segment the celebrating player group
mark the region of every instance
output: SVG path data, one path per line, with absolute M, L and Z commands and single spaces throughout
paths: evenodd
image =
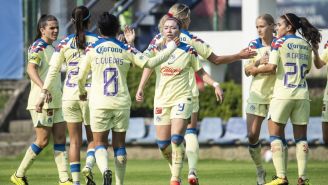
M 69 35 L 56 46 L 52 43 L 57 40 L 59 27 L 56 17 L 49 15 L 42 15 L 38 22 L 37 37 L 28 50 L 27 73 L 32 81 L 27 108 L 30 112 L 36 133 L 36 139 L 30 146 L 17 169 L 9 179 L 14 185 L 28 185 L 26 173 L 40 153 L 48 144 L 50 135 L 53 134 L 54 148 L 54 158 L 58 169 L 59 185 L 81 185 L 81 175 L 87 185 L 96 185 L 93 175 L 93 168 L 96 163 L 103 178 L 103 185 L 111 185 L 113 173 L 108 164 L 108 135 L 112 134 L 112 146 L 114 154 L 115 174 L 116 185 L 123 185 L 128 157 L 125 146 L 125 137 L 129 124 L 131 101 L 127 81 L 127 73 L 133 65 L 144 69 L 135 98 L 137 102 L 142 103 L 144 98 L 144 88 L 153 70 L 156 75 L 156 83 L 154 99 L 154 122 L 158 148 L 163 157 L 168 163 L 171 173 L 168 183 L 172 185 L 181 185 L 183 178 L 181 174 L 185 153 L 188 160 L 189 171 L 187 180 L 190 185 L 200 185 L 197 168 L 199 152 L 199 145 L 196 133 L 200 94 L 195 82 L 195 74 L 212 87 L 218 102 L 224 101 L 224 96 L 219 82 L 215 81 L 203 68 L 198 55 L 215 65 L 232 63 L 246 58 L 249 62 L 244 66 L 245 74 L 252 77 L 252 81 L 246 111 L 250 155 L 256 167 L 257 178 L 253 181 L 259 185 L 288 185 L 287 172 L 287 156 L 288 148 L 283 131 L 289 118 L 292 122 L 296 144 L 296 155 L 298 167 L 298 179 L 294 180 L 299 185 L 311 185 L 306 173 L 309 150 L 306 133 L 310 110 L 310 101 L 306 78 L 313 61 L 317 68 L 323 67 L 328 61 L 328 49 L 320 56 L 318 52 L 322 34 L 305 18 L 289 13 L 279 16 L 275 24 L 275 18 L 268 14 L 263 14 L 255 20 L 258 37 L 238 53 L 231 55 L 216 55 L 208 44 L 188 31 L 190 20 L 190 8 L 183 4 L 174 4 L 161 19 L 158 26 L 160 33 L 154 37 L 143 54 L 134 47 L 135 31 L 126 25 L 123 31 L 125 37 L 119 36 L 121 26 L 117 17 L 106 12 L 102 13 L 97 19 L 98 35 L 88 32 L 91 14 L 87 7 L 80 6 L 73 9 L 71 19 L 76 32 Z M 276 173 L 273 179 L 266 181 L 266 172 L 262 164 L 259 136 L 262 121 L 268 118 L 273 163 Z M 328 96 L 326 91 L 324 99 L 324 108 L 322 113 L 324 140 L 328 144 Z M 88 142 L 85 166 L 81 169 L 80 151 L 82 143 L 82 122 L 85 128 Z M 63 63 L 66 67 L 66 76 L 62 87 L 60 72 Z M 66 128 L 70 138 L 68 162 L 66 148 Z

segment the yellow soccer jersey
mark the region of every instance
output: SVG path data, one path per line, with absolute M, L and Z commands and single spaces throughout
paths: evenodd
M 269 104 L 271 99 L 272 94 L 275 81 L 275 75 L 263 74 L 259 74 L 254 77 L 253 78 L 250 86 L 250 90 L 249 97 L 247 101 L 249 103 L 265 104 Z M 260 38 L 259 38 L 255 40 L 254 40 L 249 43 L 249 48 L 256 51 L 257 55 L 253 58 L 249 60 L 248 64 L 245 65 L 245 67 L 252 65 L 258 60 L 262 58 L 265 55 L 269 55 L 271 48 L 270 46 L 267 47 L 263 46 Z M 261 67 L 263 65 L 261 65 L 257 67 Z
M 319 57 L 327 64 L 328 62 L 328 40 L 324 47 L 324 50 L 321 56 Z M 323 100 L 328 101 L 328 84 L 327 82 L 326 86 Z M 328 76 L 328 73 L 327 74 Z
M 189 31 L 182 29 L 181 32 L 180 37 L 180 41 L 188 44 L 192 46 L 200 56 L 206 59 L 210 56 L 213 51 L 211 47 L 201 39 L 194 35 L 189 32 Z M 195 71 L 191 70 L 189 75 L 190 75 L 190 85 L 192 87 L 192 91 L 193 97 L 195 97 L 199 96 L 199 93 L 198 88 L 196 84 L 194 72 Z M 150 44 L 148 48 L 149 49 L 150 49 L 157 46 L 155 45 L 160 42 L 161 39 L 163 39 L 163 37 L 161 34 L 157 34 L 153 39 Z
M 36 64 L 38 67 L 38 73 L 40 77 L 40 79 L 44 81 L 46 77 L 49 67 L 49 62 L 54 51 L 54 47 L 51 45 L 47 44 L 44 40 L 40 39 L 38 39 L 31 45 L 28 51 L 28 62 L 31 63 Z M 53 86 L 49 90 L 52 94 L 53 100 L 52 102 L 48 104 L 46 102 L 43 108 L 45 109 L 54 108 L 60 108 L 61 106 L 61 101 L 62 93 L 60 89 L 61 89 L 61 79 L 60 75 L 57 75 L 54 80 Z M 41 92 L 41 88 L 31 80 L 31 88 L 29 96 L 28 101 L 27 109 L 34 109 Z
M 52 81 L 60 72 L 61 66 L 65 61 L 66 67 L 66 75 L 63 88 L 63 100 L 79 100 L 78 88 L 77 83 L 78 80 L 79 66 L 81 60 L 85 55 L 84 50 L 77 49 L 75 39 L 75 34 L 71 34 L 61 41 L 57 47 L 55 52 L 51 58 L 49 71 L 43 87 L 43 89 L 48 89 L 51 85 Z M 98 40 L 98 36 L 95 34 L 86 31 L 86 41 L 88 46 Z M 91 78 L 88 78 L 86 85 L 86 87 L 91 87 Z
M 79 80 L 78 87 L 79 85 L 79 94 L 83 94 L 86 92 L 83 83 L 87 75 L 87 73 L 91 68 L 92 72 L 92 86 L 90 90 L 89 103 L 90 109 L 130 109 L 131 103 L 131 99 L 128 88 L 126 78 L 127 78 L 127 74 L 132 63 L 142 68 L 150 59 L 134 48 L 121 42 L 114 38 L 100 38 L 97 42 L 93 44 L 86 49 L 86 55 L 82 60 L 80 67 Z M 163 61 L 170 56 L 170 53 L 166 53 L 163 58 Z
M 278 99 L 309 99 L 309 95 L 308 90 L 307 83 L 305 78 L 311 67 L 312 57 L 312 50 L 310 45 L 306 41 L 299 37 L 295 35 L 286 35 L 276 40 L 272 47 L 272 50 L 270 54 L 269 63 L 277 65 L 276 79 L 273 94 L 273 98 Z
M 189 45 L 181 42 L 177 49 L 172 53 L 170 58 L 166 62 L 155 68 L 156 76 L 156 88 L 155 92 L 154 103 L 155 107 L 168 107 L 182 103 L 186 103 L 191 102 L 192 94 L 192 89 L 190 85 L 190 71 L 197 71 L 202 68 L 197 57 L 197 52 Z M 146 54 L 150 57 L 155 56 L 158 51 L 158 47 L 154 46 L 153 48 L 146 50 Z

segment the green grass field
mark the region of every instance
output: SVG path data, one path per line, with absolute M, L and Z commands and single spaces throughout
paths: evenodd
M 248 161 L 231 161 L 209 160 L 201 160 L 199 163 L 199 175 L 201 185 L 255 185 L 255 169 L 253 164 Z M 128 163 L 126 175 L 125 185 L 168 185 L 170 177 L 168 167 L 164 160 L 129 160 Z M 54 161 L 50 157 L 43 154 L 35 162 L 27 174 L 30 185 L 56 185 L 58 180 L 57 173 Z M 313 185 L 326 185 L 328 180 L 326 176 L 328 171 L 328 167 L 327 162 L 317 161 L 310 161 L 308 165 L 308 175 Z M 21 156 L 18 158 L 0 158 L 0 185 L 5 185 L 10 184 L 9 180 L 10 176 L 15 170 L 19 164 Z M 297 176 L 297 166 L 296 162 L 290 162 L 288 169 L 288 177 L 291 185 L 296 184 Z M 265 167 L 267 170 L 267 180 L 271 179 L 271 176 L 274 175 L 274 170 L 271 163 L 266 163 Z M 94 169 L 96 181 L 98 185 L 102 185 L 102 178 L 96 166 Z M 183 185 L 187 185 L 187 163 L 185 163 L 183 171 Z M 112 161 L 110 163 L 110 168 L 113 169 L 114 165 Z

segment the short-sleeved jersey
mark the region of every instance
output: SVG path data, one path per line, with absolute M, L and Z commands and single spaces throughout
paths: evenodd
M 309 94 L 306 80 L 305 78 L 311 67 L 312 57 L 312 50 L 310 45 L 303 39 L 295 35 L 286 35 L 276 40 L 272 47 L 269 59 L 269 63 L 277 65 L 276 79 L 273 94 L 273 98 L 278 99 L 309 99 Z
M 190 85 L 190 71 L 197 71 L 202 68 L 197 57 L 197 52 L 189 45 L 185 43 L 181 42 L 176 50 L 172 53 L 170 58 L 166 62 L 155 68 L 156 76 L 156 85 L 154 101 L 154 105 L 157 107 L 168 107 L 182 103 L 186 103 L 191 101 L 192 95 L 192 89 Z M 152 49 L 148 48 L 145 52 L 147 56 L 151 57 L 155 56 L 160 49 L 155 46 Z
M 91 68 L 92 72 L 92 85 L 90 89 L 89 104 L 90 109 L 130 109 L 131 103 L 131 99 L 128 88 L 126 78 L 127 78 L 127 74 L 132 63 L 142 68 L 143 68 L 149 59 L 147 56 L 145 56 L 136 49 L 119 41 L 114 38 L 104 38 L 100 37 L 95 43 L 87 47 L 86 52 L 86 56 L 81 60 L 79 79 L 85 79 L 87 73 Z M 84 94 L 85 90 L 83 86 L 79 85 L 79 93 Z
M 199 55 L 205 59 L 206 59 L 210 56 L 213 51 L 211 47 L 201 39 L 187 31 L 187 30 L 182 29 L 181 32 L 180 37 L 180 41 L 186 43 L 190 45 L 195 49 L 198 54 Z M 195 81 L 194 72 L 192 69 L 190 72 L 190 82 L 190 86 L 192 87 L 192 91 L 193 97 L 195 97 L 199 96 L 199 93 L 198 88 Z M 154 47 L 156 47 L 156 43 L 160 42 L 160 40 L 164 38 L 163 37 L 160 33 L 154 37 L 149 46 L 148 49 L 150 49 Z
M 31 45 L 28 51 L 28 62 L 31 63 L 35 64 L 39 67 L 37 69 L 40 79 L 44 81 L 46 77 L 49 67 L 49 62 L 54 51 L 54 47 L 51 45 L 47 43 L 42 39 L 38 39 Z M 57 75 L 54 80 L 53 86 L 48 90 L 52 93 L 53 100 L 50 104 L 46 103 L 45 104 L 43 108 L 45 109 L 54 108 L 60 108 L 61 106 L 61 99 L 62 95 L 61 86 L 61 79 L 60 75 Z M 31 88 L 29 96 L 28 101 L 27 109 L 35 109 L 36 104 L 41 92 L 41 88 L 31 80 Z
M 276 79 L 275 75 L 269 74 L 259 74 L 254 77 L 253 78 L 250 86 L 250 90 L 249 97 L 247 101 L 249 103 L 265 104 L 269 104 L 270 102 L 273 91 L 273 87 Z M 262 45 L 262 42 L 260 38 L 257 38 L 249 43 L 249 48 L 257 52 L 257 55 L 249 60 L 245 67 L 255 64 L 257 60 L 261 59 L 261 58 L 266 55 L 270 56 L 269 55 L 271 49 L 270 45 L 266 47 Z M 263 66 L 263 64 L 258 66 L 259 67 Z
M 328 40 L 326 44 L 325 44 L 323 52 L 320 57 L 327 65 L 328 61 Z M 327 82 L 326 86 L 323 100 L 328 101 L 328 84 Z M 327 75 L 328 77 L 328 72 Z
M 48 89 L 51 84 L 53 79 L 57 76 L 63 64 L 65 61 L 66 71 L 66 75 L 63 88 L 63 100 L 79 100 L 78 87 L 77 83 L 78 79 L 79 67 L 81 59 L 85 56 L 85 51 L 77 48 L 76 45 L 75 34 L 71 34 L 61 41 L 57 47 L 51 59 L 49 71 L 45 82 L 43 88 Z M 86 44 L 89 45 L 93 43 L 98 40 L 98 36 L 95 34 L 86 31 L 85 36 L 86 40 Z M 91 78 L 87 79 L 86 87 L 91 87 Z

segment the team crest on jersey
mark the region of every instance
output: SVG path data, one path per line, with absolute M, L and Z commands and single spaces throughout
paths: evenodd
M 169 57 L 168 62 L 169 65 L 174 63 L 176 58 L 177 57 L 173 54 Z
M 322 112 L 325 112 L 326 110 L 326 104 L 323 104 L 322 108 Z
M 155 110 L 155 114 L 162 114 L 162 109 L 163 111 L 162 107 L 156 107 Z
M 251 111 L 255 111 L 255 106 L 253 105 L 251 105 L 250 108 Z

